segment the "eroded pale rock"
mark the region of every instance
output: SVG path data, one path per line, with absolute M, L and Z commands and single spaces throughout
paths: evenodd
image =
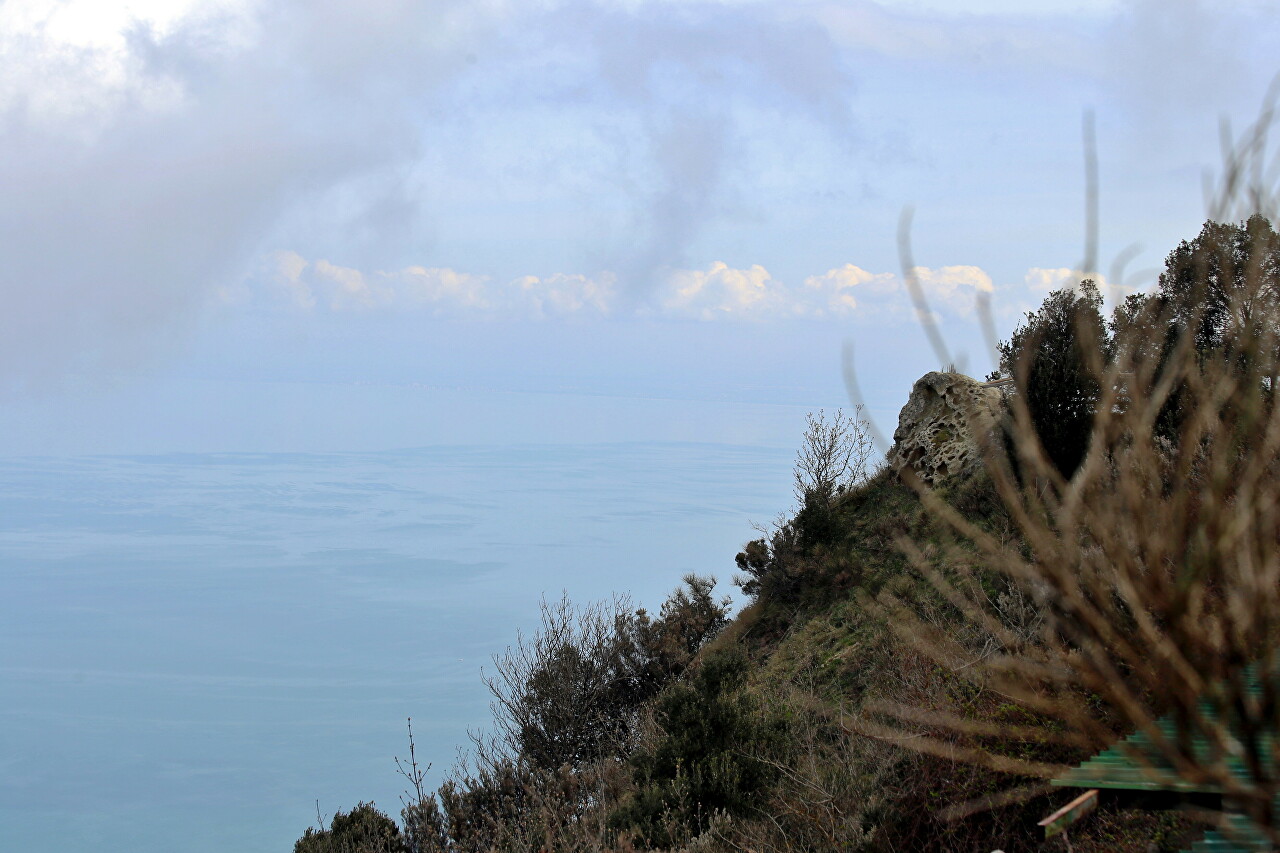
M 999 416 L 1003 399 L 1000 391 L 961 374 L 930 372 L 916 382 L 907 403 L 900 412 L 899 423 L 894 435 L 895 443 L 888 456 L 889 463 L 897 471 L 908 465 L 926 482 L 932 484 L 952 476 L 968 474 L 981 465 L 982 454 L 978 437 L 988 435 Z

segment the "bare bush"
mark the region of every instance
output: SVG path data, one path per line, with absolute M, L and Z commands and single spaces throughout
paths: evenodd
M 632 782 L 624 760 L 640 741 L 643 709 L 662 689 L 685 674 L 704 645 L 726 625 L 729 600 L 714 598 L 715 578 L 689 574 L 664 603 L 655 618 L 622 596 L 578 608 L 565 597 L 553 603 L 543 601 L 541 627 L 531 636 L 520 636 L 515 644 L 494 658 L 494 673 L 485 680 L 493 695 L 493 729 L 488 735 L 472 734 L 472 750 L 462 757 L 438 792 L 425 792 L 410 731 L 409 758 L 396 763 L 410 785 L 402 813 L 409 853 L 445 853 L 449 851 L 560 851 L 574 853 L 630 849 L 627 837 L 609 826 L 608 816 Z
M 623 596 L 577 608 L 565 597 L 553 604 L 542 602 L 542 627 L 531 637 L 520 636 L 515 644 L 494 658 L 495 674 L 485 680 L 494 697 L 494 733 L 499 754 L 548 772 L 565 765 L 576 768 L 605 757 L 624 756 L 634 743 L 641 706 L 684 671 L 704 644 L 726 625 L 729 599 L 718 600 L 712 595 L 716 579 L 690 574 L 663 604 L 656 619 Z
M 902 752 L 854 733 L 843 722 L 839 709 L 796 684 L 763 687 L 762 718 L 788 719 L 788 738 L 771 750 L 757 750 L 753 756 L 773 770 L 775 781 L 755 817 L 712 826 L 712 831 L 729 849 L 757 851 L 761 853 L 870 849 L 871 834 L 868 822 L 885 801 L 884 774 L 902 756 Z
M 618 761 L 606 759 L 575 769 L 565 766 L 552 770 L 536 769 L 490 755 L 476 754 L 471 761 L 457 768 L 437 794 L 445 818 L 443 835 L 448 845 L 439 850 L 520 853 L 555 851 L 562 853 L 597 853 L 626 850 L 625 841 L 619 845 L 607 822 L 610 807 L 618 800 L 629 781 L 625 768 Z
M 806 415 L 806 427 L 793 471 L 794 492 L 797 501 L 802 507 L 816 496 L 826 501 L 841 491 L 866 480 L 875 450 L 869 423 L 865 418 L 860 404 L 851 416 L 838 408 L 829 421 L 824 410 Z
M 633 728 L 634 712 L 626 694 L 630 685 L 624 671 L 630 638 L 625 627 L 636 611 L 625 596 L 576 608 L 565 596 L 555 603 L 542 602 L 542 627 L 531 637 L 520 636 L 515 644 L 494 658 L 495 674 L 484 679 L 493 696 L 495 734 L 507 754 L 541 769 L 553 770 L 565 764 L 577 767 L 604 755 L 618 754 L 626 749 Z

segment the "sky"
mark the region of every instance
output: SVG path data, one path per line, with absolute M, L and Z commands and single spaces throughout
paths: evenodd
M 862 399 L 888 429 L 914 378 L 939 365 L 904 288 L 898 227 L 909 209 L 912 264 L 956 364 L 978 376 L 992 368 L 974 303 L 985 295 L 1002 336 L 1050 290 L 1091 273 L 1111 298 L 1150 285 L 1168 250 L 1196 234 L 1207 213 L 1203 180 L 1221 166 L 1221 126 L 1240 130 L 1256 117 L 1277 70 L 1280 18 L 1263 2 L 1226 2 L 702 0 L 2 0 L 0 21 L 0 438 L 9 453 L 164 452 L 175 450 L 367 450 L 419 444 L 665 438 L 784 443 L 800 433 L 794 410 L 849 403 L 841 359 L 851 350 Z M 1085 116 L 1093 120 L 1100 183 L 1097 269 L 1085 270 Z M 705 413 L 717 401 L 782 407 L 754 428 Z

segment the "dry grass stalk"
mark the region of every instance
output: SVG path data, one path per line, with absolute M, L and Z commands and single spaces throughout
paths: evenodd
M 1007 446 L 998 430 L 986 430 L 986 469 L 1018 532 L 1013 545 L 961 515 L 936 490 L 914 481 L 922 500 L 955 536 L 934 559 L 915 543 L 902 542 L 915 567 L 974 630 L 963 636 L 938 628 L 914 604 L 886 591 L 876 601 L 901 637 L 947 671 L 1053 721 L 1035 734 L 1058 748 L 1058 760 L 1112 743 L 1120 732 L 1142 731 L 1183 782 L 1220 788 L 1229 807 L 1242 810 L 1279 838 L 1272 809 L 1280 790 L 1280 745 L 1274 737 L 1280 706 L 1280 464 L 1280 408 L 1272 402 L 1280 369 L 1280 296 L 1274 289 L 1276 271 L 1252 257 L 1241 287 L 1230 289 L 1221 346 L 1212 354 L 1195 348 L 1191 332 L 1200 316 L 1179 327 L 1172 308 L 1152 302 L 1117 338 L 1110 359 L 1096 340 L 1091 368 L 1102 389 L 1087 458 L 1069 480 L 1048 461 L 1024 400 L 1011 397 Z M 902 702 L 881 701 L 859 725 L 878 737 L 917 736 L 904 745 L 1020 775 L 1052 777 L 1063 764 L 1005 755 L 990 738 L 1023 739 L 1032 733 Z M 1229 152 L 1210 214 L 1217 219 L 1259 212 L 1276 222 L 1275 164 L 1266 162 L 1271 106 Z M 1044 621 L 1031 636 L 994 604 L 986 589 L 995 581 L 1033 600 Z M 1170 440 L 1159 435 L 1175 406 L 1182 421 Z M 1166 737 L 1155 721 L 1166 714 L 1176 722 L 1176 736 Z M 1261 674 L 1260 689 L 1251 690 L 1245 672 L 1251 665 Z

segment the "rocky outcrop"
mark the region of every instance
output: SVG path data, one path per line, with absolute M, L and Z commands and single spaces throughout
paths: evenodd
M 1003 394 L 997 389 L 957 373 L 930 372 L 915 383 L 908 401 L 901 411 L 888 461 L 896 471 L 908 466 L 924 481 L 933 484 L 953 476 L 969 474 L 981 464 L 980 437 L 985 437 L 994 426 L 1002 408 Z

